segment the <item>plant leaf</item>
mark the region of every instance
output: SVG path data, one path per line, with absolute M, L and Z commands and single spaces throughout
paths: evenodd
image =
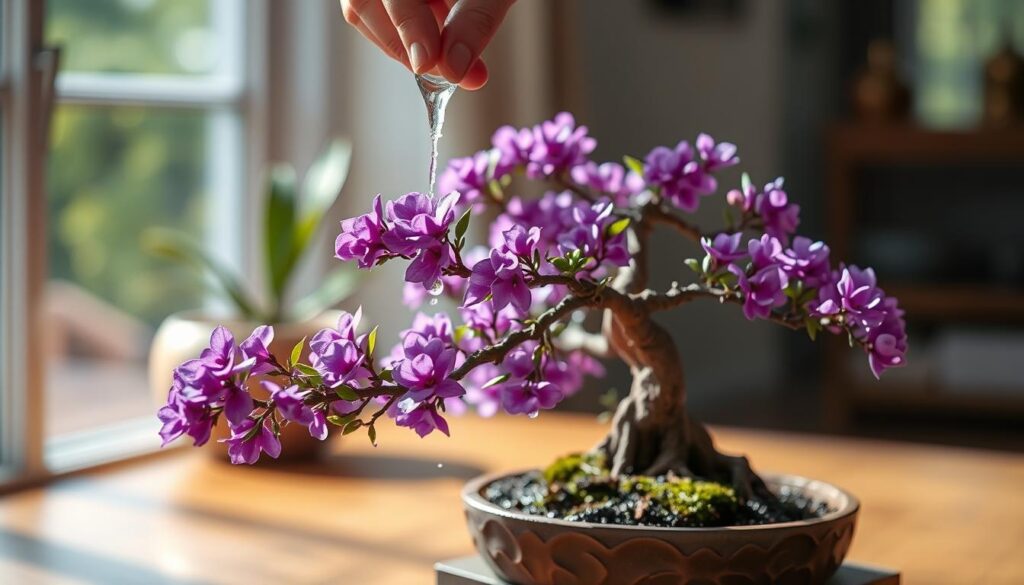
M 272 312 L 275 319 L 280 318 L 280 304 L 291 273 L 294 267 L 293 239 L 296 210 L 296 178 L 294 169 L 287 165 L 276 165 L 271 171 L 268 179 L 267 194 L 264 222 L 264 245 L 270 291 L 275 307 Z
M 467 209 L 458 221 L 455 228 L 455 239 L 460 240 L 465 234 L 468 228 L 472 211 L 472 209 Z
M 347 435 L 359 429 L 363 425 L 363 421 L 360 419 L 355 419 L 346 424 L 346 425 L 343 429 L 342 434 Z
M 241 318 L 253 320 L 263 320 L 255 302 L 227 267 L 205 252 L 202 247 L 185 234 L 164 228 L 149 228 L 142 233 L 141 247 L 152 254 L 176 262 L 191 266 L 199 272 L 211 278 L 233 303 Z
M 371 356 L 374 352 L 378 330 L 379 326 L 375 326 L 371 331 L 368 336 L 367 341 L 367 354 Z
M 299 203 L 293 248 L 296 263 L 304 253 L 327 213 L 338 199 L 348 176 L 352 153 L 352 145 L 348 140 L 339 138 L 332 141 L 324 151 L 310 167 L 303 182 L 302 197 Z
M 510 378 L 510 373 L 506 373 L 495 377 L 486 382 L 485 384 L 480 387 L 481 390 L 486 389 L 506 381 Z
M 644 167 L 643 162 L 638 159 L 631 156 L 625 156 L 623 159 L 626 167 L 641 177 L 645 176 L 644 175 Z
M 353 388 L 347 385 L 342 384 L 334 389 L 336 394 L 340 399 L 348 401 L 353 401 L 358 400 L 359 396 Z
M 295 344 L 292 349 L 290 355 L 290 363 L 294 365 L 298 363 L 301 358 L 301 353 L 306 341 L 306 337 L 303 337 L 300 341 Z
M 626 230 L 631 221 L 629 217 L 623 217 L 608 225 L 605 230 L 606 237 L 609 238 L 617 236 Z
M 344 264 L 325 276 L 320 286 L 312 292 L 296 302 L 291 312 L 293 317 L 298 321 L 304 321 L 310 319 L 335 306 L 347 298 L 355 291 L 362 279 L 362 275 L 353 264 Z
M 376 440 L 377 436 L 377 432 L 376 431 L 375 426 L 372 425 L 368 427 L 368 436 L 372 445 L 377 446 Z

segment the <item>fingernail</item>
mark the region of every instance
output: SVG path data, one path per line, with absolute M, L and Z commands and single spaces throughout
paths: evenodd
M 448 65 L 456 76 L 460 79 L 465 76 L 471 63 L 472 55 L 468 46 L 463 43 L 457 43 L 450 48 L 447 54 L 447 61 Z
M 410 46 L 409 53 L 411 64 L 415 72 L 422 73 L 422 70 L 426 63 L 427 59 L 427 54 L 423 45 L 419 42 L 415 42 Z

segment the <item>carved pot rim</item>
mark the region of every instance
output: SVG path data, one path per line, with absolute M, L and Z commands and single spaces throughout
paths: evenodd
M 860 506 L 859 500 L 847 491 L 833 484 L 793 474 L 765 473 L 759 474 L 770 488 L 787 487 L 798 489 L 819 501 L 828 502 L 831 511 L 819 517 L 802 520 L 769 524 L 713 527 L 665 527 L 642 525 L 624 525 L 571 521 L 528 514 L 511 510 L 506 510 L 486 500 L 482 495 L 482 491 L 488 484 L 501 479 L 530 472 L 535 469 L 523 469 L 519 471 L 490 473 L 478 476 L 467 482 L 462 489 L 461 496 L 465 506 L 492 515 L 519 521 L 553 525 L 582 530 L 594 529 L 648 532 L 709 534 L 719 532 L 787 530 L 834 522 L 857 514 Z

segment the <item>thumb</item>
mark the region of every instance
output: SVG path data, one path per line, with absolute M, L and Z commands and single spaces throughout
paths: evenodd
M 452 7 L 442 33 L 441 43 L 443 56 L 438 65 L 441 72 L 450 81 L 461 82 L 493 37 L 514 0 L 460 0 Z

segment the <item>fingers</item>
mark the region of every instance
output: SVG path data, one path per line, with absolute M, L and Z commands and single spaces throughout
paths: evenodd
M 413 71 L 417 73 L 428 71 L 435 66 L 440 55 L 440 30 L 429 0 L 383 0 L 383 5 L 406 50 Z
M 392 58 L 411 68 L 407 51 L 389 15 L 380 0 L 340 0 L 344 16 L 347 22 L 359 30 L 364 37 L 373 42 Z
M 479 58 L 502 22 L 513 0 L 459 0 L 452 7 L 441 36 L 442 57 L 438 63 L 438 68 L 448 80 L 455 82 L 465 83 L 464 87 L 474 89 L 483 85 L 487 78 L 487 72 Z

